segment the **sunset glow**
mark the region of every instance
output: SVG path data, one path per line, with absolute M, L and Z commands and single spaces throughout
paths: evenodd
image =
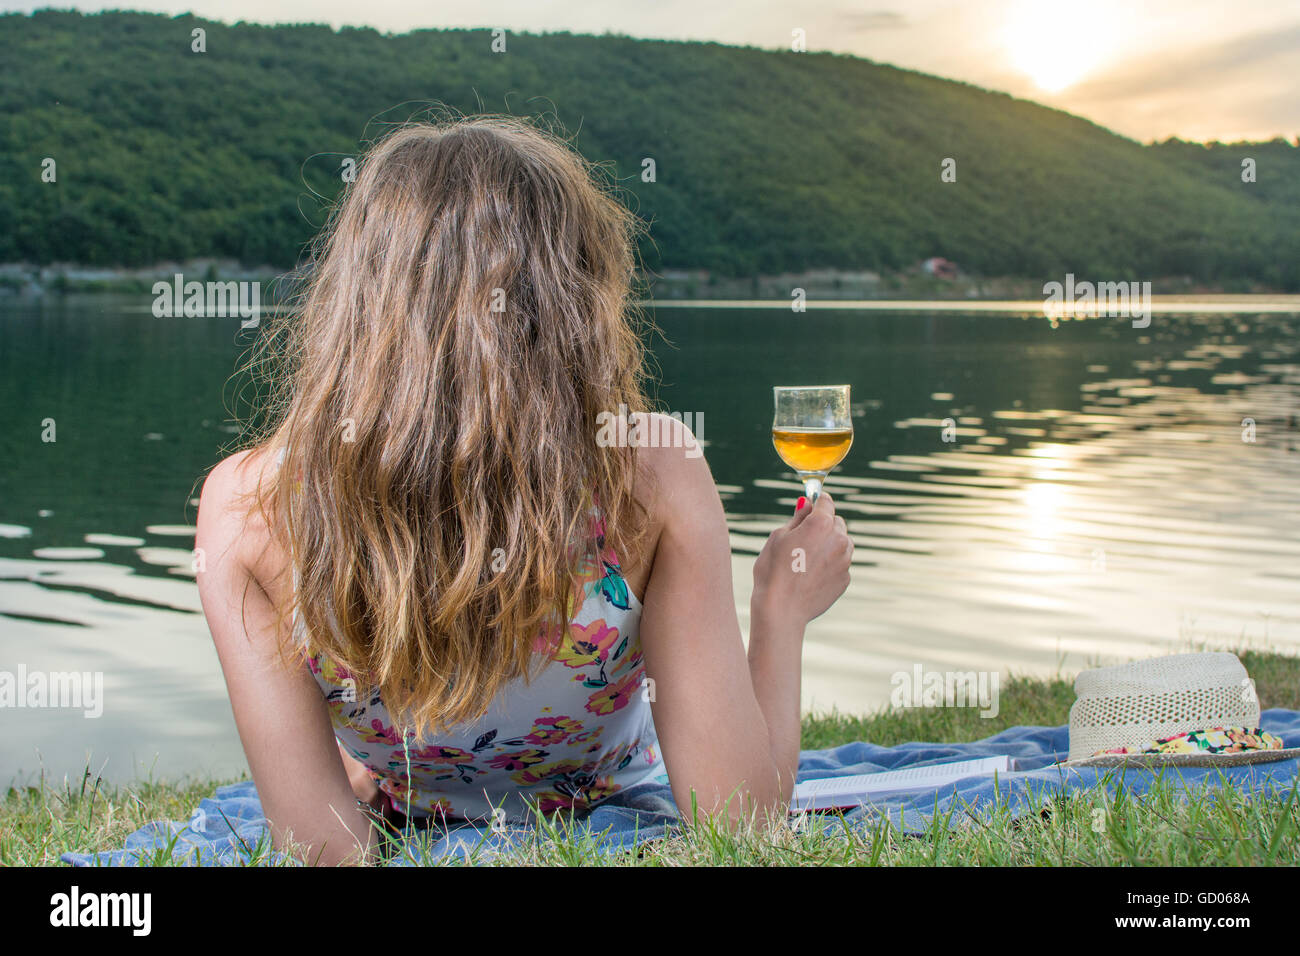
M 1012 65 L 1027 76 L 1044 92 L 1059 93 L 1090 74 L 1105 59 L 1108 12 L 1104 6 L 1081 3 L 1043 2 L 1021 3 L 1011 10 L 1002 38 Z

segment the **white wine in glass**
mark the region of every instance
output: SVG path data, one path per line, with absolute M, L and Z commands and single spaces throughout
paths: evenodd
M 772 428 L 773 444 L 778 454 L 805 484 L 807 497 L 814 501 L 820 494 L 823 480 L 832 469 L 844 459 L 853 443 L 853 428 L 850 415 L 850 385 L 828 386 L 774 387 L 775 414 Z

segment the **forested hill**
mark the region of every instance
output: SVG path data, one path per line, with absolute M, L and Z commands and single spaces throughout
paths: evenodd
M 339 191 L 341 158 L 358 154 L 362 141 L 438 102 L 464 112 L 552 113 L 588 158 L 608 163 L 651 230 L 641 253 L 649 268 L 706 268 L 732 276 L 820 267 L 895 269 L 938 254 L 982 275 L 1045 276 L 1066 273 L 1109 279 L 1191 275 L 1202 279 L 1253 278 L 1287 289 L 1300 288 L 1300 239 L 1294 226 L 1300 150 L 1283 142 L 1214 147 L 1175 143 L 1145 147 L 1076 117 L 969 86 L 844 56 L 599 36 L 508 34 L 506 53 L 494 53 L 490 31 L 422 31 L 391 37 L 369 29 L 221 24 L 188 16 L 46 12 L 0 18 L 0 261 L 135 265 L 210 255 L 289 267 L 323 219 L 321 199 Z M 1241 159 L 1257 159 L 1257 183 L 1242 183 Z M 944 158 L 956 160 L 956 183 L 940 181 Z M 206 52 L 192 52 L 191 30 L 206 30 Z M 56 161 L 57 183 L 42 182 L 44 159 Z M 645 158 L 655 162 L 656 182 L 641 181 Z

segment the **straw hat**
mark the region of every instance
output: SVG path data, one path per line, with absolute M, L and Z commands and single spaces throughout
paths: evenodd
M 1260 731 L 1260 709 L 1253 682 L 1235 654 L 1217 652 L 1172 655 L 1081 673 L 1074 684 L 1077 698 L 1070 711 L 1069 754 L 1063 766 L 1227 766 L 1299 758 L 1300 748 L 1283 749 L 1281 739 Z

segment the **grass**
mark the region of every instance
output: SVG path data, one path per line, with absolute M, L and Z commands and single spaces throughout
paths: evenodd
M 480 845 L 448 861 L 451 865 L 478 862 L 524 865 L 897 865 L 1049 865 L 1090 866 L 1109 865 L 1204 866 L 1293 864 L 1300 861 L 1300 790 L 1295 786 L 1267 795 L 1245 793 L 1229 785 L 1207 795 L 1181 789 L 1172 776 L 1158 780 L 1141 798 L 1122 791 L 1112 796 L 1104 786 L 1067 793 L 1015 818 L 1003 807 L 980 819 L 959 810 L 933 823 L 923 835 L 909 837 L 885 824 L 851 827 L 835 816 L 814 817 L 819 823 L 797 830 L 729 832 L 705 823 L 622 856 L 604 853 L 589 834 L 571 830 L 561 818 L 541 822 L 534 836 L 508 853 L 495 853 Z M 127 787 L 107 787 L 87 772 L 80 781 L 11 788 L 0 802 L 0 865 L 56 865 L 61 852 L 90 852 L 120 848 L 127 835 L 151 820 L 187 820 L 199 801 L 224 781 L 146 782 Z M 887 746 L 912 740 L 962 742 L 980 739 L 1019 724 L 1057 726 L 1066 722 L 1074 694 L 1070 680 L 1017 678 L 1002 685 L 998 717 L 983 719 L 974 708 L 888 709 L 864 716 L 809 715 L 804 718 L 803 747 L 813 750 L 862 739 Z M 1245 649 L 1237 653 L 1254 678 L 1262 706 L 1300 709 L 1300 659 Z M 142 863 L 173 866 L 170 849 L 164 848 Z M 270 860 L 270 847 L 249 847 L 254 863 Z

